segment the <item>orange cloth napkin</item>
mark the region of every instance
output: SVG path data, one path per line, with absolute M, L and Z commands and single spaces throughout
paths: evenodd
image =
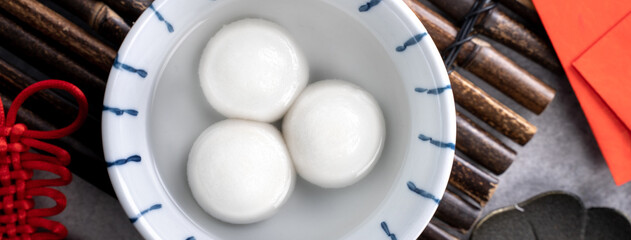
M 587 118 L 604 157 L 608 164 L 616 184 L 621 185 L 631 180 L 631 70 L 628 66 L 631 61 L 631 1 L 609 0 L 577 0 L 573 1 L 561 0 L 532 0 L 535 6 L 557 53 L 570 82 Z

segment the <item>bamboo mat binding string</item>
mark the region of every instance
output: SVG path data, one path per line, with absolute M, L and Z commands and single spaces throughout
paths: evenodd
M 555 90 L 530 73 L 525 70 L 510 59 L 501 53 L 490 44 L 483 40 L 475 37 L 471 40 L 462 44 L 462 48 L 455 61 L 460 64 L 460 66 L 481 78 L 494 87 L 534 113 L 538 114 L 542 112 L 551 101 L 555 94 Z M 439 50 L 442 50 L 452 43 L 457 33 L 457 28 L 449 21 L 417 0 L 403 0 L 412 10 L 424 25 Z M 464 60 L 468 61 L 466 65 L 462 65 Z
M 508 16 L 504 10 L 498 8 L 494 8 L 481 14 L 477 21 L 474 23 L 475 33 L 480 33 L 514 50 L 531 59 L 540 65 L 552 71 L 559 72 L 561 68 L 560 64 L 549 42 L 543 37 L 538 36 L 537 34 L 516 20 Z M 464 18 L 476 2 L 476 0 L 428 0 L 451 17 L 457 22 L 462 22 Z M 485 6 L 489 6 L 495 3 L 486 1 Z
M 464 20 L 460 29 L 456 35 L 455 40 L 448 46 L 444 49 L 442 53 L 446 68 L 449 74 L 453 69 L 453 64 L 461 49 L 463 44 L 473 39 L 473 36 L 470 36 L 470 34 L 473 30 L 476 23 L 481 14 L 491 10 L 491 9 L 495 8 L 495 4 L 492 4 L 485 6 L 490 0 L 476 0 L 471 8 L 468 13 L 464 16 Z M 466 65 L 470 59 L 466 59 L 468 60 L 463 61 L 462 65 Z

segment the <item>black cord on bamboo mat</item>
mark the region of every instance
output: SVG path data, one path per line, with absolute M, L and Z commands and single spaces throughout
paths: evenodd
M 456 36 L 455 40 L 448 47 L 443 50 L 443 58 L 446 68 L 449 73 L 454 70 L 453 64 L 456 59 L 458 54 L 461 49 L 463 44 L 469 41 L 475 37 L 469 35 L 472 31 L 480 15 L 485 12 L 489 11 L 495 7 L 495 3 L 487 4 L 490 0 L 478 0 L 474 2 L 474 3 L 468 13 L 464 17 L 463 22 L 459 31 Z

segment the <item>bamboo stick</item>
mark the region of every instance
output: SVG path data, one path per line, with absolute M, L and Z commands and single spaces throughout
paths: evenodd
M 52 10 L 43 5 L 35 0 L 13 0 L 9 1 L 0 1 L 0 7 L 36 29 L 45 35 L 53 39 L 76 53 L 87 61 L 93 64 L 102 70 L 109 72 L 116 54 L 114 50 L 86 32 L 82 29 Z
M 74 134 L 57 140 L 52 140 L 46 141 L 64 149 L 70 153 L 71 159 L 68 169 L 75 174 L 110 195 L 116 197 L 110 181 L 108 175 L 105 161 L 102 155 L 102 149 L 89 149 L 80 142 L 75 139 Z M 56 129 L 53 125 L 43 119 L 25 107 L 21 107 L 18 113 L 17 122 L 26 124 L 29 129 L 34 129 L 46 131 Z M 0 93 L 0 98 L 3 102 L 5 107 L 10 106 L 12 101 L 2 93 Z
M 480 209 L 473 206 L 469 204 L 453 193 L 448 190 L 446 190 L 442 198 L 440 203 L 434 216 L 442 221 L 455 228 L 461 231 L 465 231 L 471 228 L 471 227 L 478 218 L 481 213 Z
M 456 148 L 473 160 L 477 162 L 496 174 L 501 174 L 510 166 L 516 157 L 516 152 L 485 131 L 472 121 L 465 116 L 458 112 L 457 113 L 457 119 L 456 123 L 457 127 L 456 144 Z
M 508 137 L 513 141 L 519 144 L 524 145 L 533 137 L 537 130 L 537 128 L 525 119 L 507 107 L 465 78 L 456 71 L 452 71 L 449 75 L 452 88 L 454 92 L 454 98 L 457 103 L 471 113 L 488 124 L 499 132 Z
M 102 102 L 105 89 L 105 81 L 97 77 L 77 64 L 77 63 L 45 42 L 33 35 L 27 32 L 13 21 L 1 15 L 0 16 L 0 37 L 6 40 L 2 44 L 10 51 L 27 61 L 52 78 L 57 78 L 65 80 L 74 84 L 82 90 L 90 103 L 97 103 Z M 101 109 L 91 106 L 89 111 L 93 114 L 100 113 Z
M 513 62 L 485 42 L 480 42 L 476 44 L 483 47 L 479 47 L 479 54 L 465 68 L 484 79 L 495 78 L 491 84 L 508 95 L 517 102 L 521 104 L 536 114 L 540 114 L 554 98 L 556 91 L 546 84 L 542 82 L 528 72 L 513 63 L 510 65 L 496 65 L 495 62 Z M 520 81 L 514 82 L 516 78 L 525 79 L 530 79 L 526 81 Z
M 431 222 L 430 222 L 422 233 L 417 239 L 422 240 L 458 240 L 458 238 L 450 234 L 444 230 L 440 228 Z
M 78 16 L 98 33 L 118 46 L 120 45 L 131 28 L 121 17 L 103 2 L 92 0 L 57 0 L 56 2 L 72 12 L 74 14 Z
M 506 7 L 516 13 L 523 18 L 537 25 L 542 26 L 541 21 L 531 0 L 496 0 Z
M 122 14 L 128 21 L 133 22 L 149 7 L 153 0 L 103 0 L 107 5 L 111 7 L 117 12 Z
M 503 44 L 519 52 L 543 66 L 552 70 L 557 71 L 561 69 L 560 64 L 552 48 L 549 44 L 523 25 L 512 19 L 498 8 L 494 8 L 486 12 L 481 14 L 476 23 L 476 29 L 482 33 Z M 476 0 L 429 0 L 434 4 L 444 11 L 458 22 L 463 21 L 465 16 L 473 6 Z M 491 4 L 491 0 L 486 0 L 487 5 Z
M 499 181 L 496 177 L 486 173 L 466 161 L 460 157 L 456 155 L 452 167 L 451 174 L 449 180 L 449 184 L 453 186 L 480 204 L 480 206 L 484 207 L 494 193 Z
M 541 113 L 554 97 L 555 91 L 546 84 L 517 65 L 512 61 L 500 53 L 488 43 L 478 38 L 473 38 L 473 40 L 464 44 L 456 60 L 461 66 L 483 79 L 496 88 L 506 94 L 525 107 L 537 114 Z M 443 50 L 454 41 L 457 31 L 454 26 L 441 16 L 426 7 L 415 0 L 403 0 L 413 11 L 427 29 L 439 50 Z

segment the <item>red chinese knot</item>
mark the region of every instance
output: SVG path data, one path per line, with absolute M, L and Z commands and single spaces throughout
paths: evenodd
M 67 82 L 56 80 L 46 80 L 34 84 L 26 88 L 16 97 L 7 113 L 5 120 L 4 108 L 0 100 L 0 239 L 18 240 L 35 239 L 64 239 L 67 235 L 67 229 L 61 223 L 44 218 L 55 215 L 63 211 L 66 206 L 66 199 L 63 193 L 50 187 L 67 185 L 73 179 L 70 171 L 65 167 L 70 161 L 70 156 L 67 151 L 54 145 L 43 142 L 37 139 L 55 139 L 63 137 L 78 129 L 85 119 L 87 115 L 88 104 L 84 94 L 75 86 Z M 15 124 L 18 109 L 27 98 L 38 91 L 49 88 L 60 89 L 68 92 L 77 100 L 79 108 L 78 116 L 68 127 L 51 131 L 42 131 L 30 130 L 23 124 Z M 48 208 L 35 208 L 34 196 L 48 197 L 56 202 L 55 206 Z M 46 171 L 56 174 L 59 178 L 51 179 L 32 179 L 34 170 Z M 39 153 L 30 152 L 31 149 L 36 149 Z

